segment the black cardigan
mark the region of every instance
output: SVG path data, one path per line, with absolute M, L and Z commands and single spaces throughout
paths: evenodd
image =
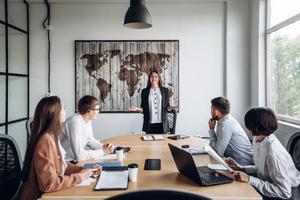
M 148 99 L 150 91 L 150 87 L 146 87 L 148 88 L 143 89 L 141 95 L 141 107 L 143 110 L 143 117 L 144 119 L 143 124 L 143 128 L 142 130 L 146 132 L 149 132 L 149 103 Z M 162 114 L 161 112 L 162 117 L 162 121 L 164 133 L 166 133 L 169 129 L 169 127 L 167 117 L 167 108 L 169 105 L 168 89 L 164 87 L 160 87 L 160 89 L 162 97 Z

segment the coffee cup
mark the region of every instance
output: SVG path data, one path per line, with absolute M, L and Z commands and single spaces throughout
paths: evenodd
M 129 176 L 129 180 L 132 182 L 136 182 L 137 180 L 138 168 L 138 164 L 134 163 L 132 163 L 128 165 Z
M 124 151 L 123 147 L 118 146 L 118 148 L 117 146 L 115 150 L 116 152 L 117 158 L 118 160 L 122 160 L 124 156 Z

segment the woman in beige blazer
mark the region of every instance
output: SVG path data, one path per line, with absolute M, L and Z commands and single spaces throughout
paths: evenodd
M 68 164 L 63 160 L 62 152 L 64 152 L 59 143 L 59 137 L 61 130 L 61 125 L 65 120 L 65 111 L 62 103 L 59 98 L 55 96 L 42 98 L 38 104 L 35 111 L 32 129 L 32 134 L 26 152 L 23 171 L 22 169 L 22 179 L 23 181 L 19 195 L 21 200 L 36 199 L 40 197 L 43 193 L 61 190 L 71 187 L 82 182 L 82 180 L 87 179 L 94 172 L 101 169 L 98 167 L 94 169 L 84 169 L 81 167 L 76 165 Z

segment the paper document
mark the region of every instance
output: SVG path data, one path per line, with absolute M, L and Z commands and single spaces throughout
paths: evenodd
M 96 181 L 96 179 L 94 178 L 89 178 L 85 180 L 84 180 L 79 184 L 75 185 L 78 186 L 88 186 L 92 183 Z
M 109 154 L 107 155 L 106 155 L 102 157 L 98 158 L 101 160 L 104 160 L 117 159 L 117 155 L 115 154 Z
M 202 148 L 200 147 L 190 146 L 192 147 L 188 148 L 188 151 L 193 155 L 207 154 L 207 153 L 204 148 L 203 146 Z
M 227 170 L 226 171 L 228 170 L 224 165 L 220 164 L 208 164 L 207 167 L 208 167 L 215 170 L 225 170 L 223 171 Z
M 142 139 L 145 141 L 151 141 L 162 140 L 166 139 L 161 135 L 144 135 L 146 136 L 142 136 Z
M 153 140 L 164 140 L 165 138 L 161 135 L 153 135 L 151 136 L 155 139 Z
M 95 190 L 101 190 L 118 189 L 126 189 L 128 186 L 128 174 L 129 176 L 128 170 L 125 170 L 121 171 L 102 171 L 99 179 L 95 187 Z
M 221 164 L 228 170 L 231 172 L 233 171 L 220 156 L 215 151 L 210 145 L 206 145 L 204 148 L 207 153 L 211 156 L 217 161 Z

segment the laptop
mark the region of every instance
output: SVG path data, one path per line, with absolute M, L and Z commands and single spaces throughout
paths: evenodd
M 196 167 L 195 163 L 191 154 L 188 152 L 169 143 L 168 145 L 170 149 L 172 155 L 177 167 L 178 171 L 185 176 L 189 178 L 195 182 L 203 186 L 208 186 L 222 184 L 234 182 L 232 181 L 234 180 L 214 170 L 209 168 L 206 166 Z

